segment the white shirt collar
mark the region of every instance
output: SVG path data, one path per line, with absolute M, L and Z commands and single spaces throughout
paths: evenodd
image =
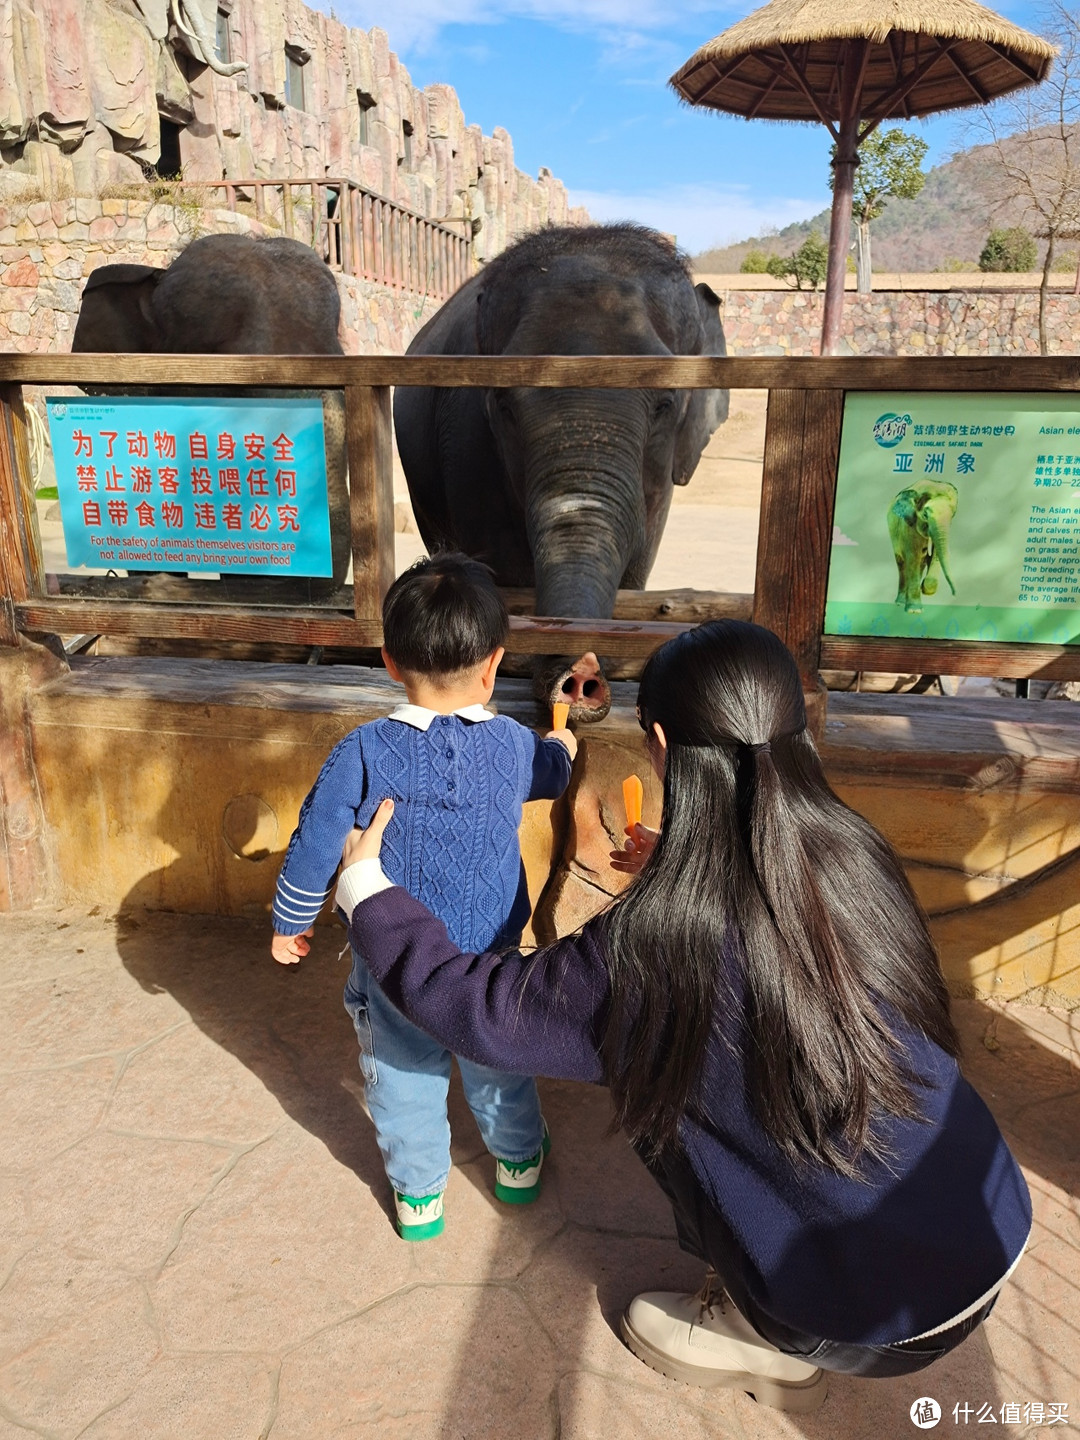
M 426 731 L 438 716 L 438 712 L 413 704 L 407 703 L 397 707 L 387 718 L 405 723 L 421 731 Z M 496 718 L 493 712 L 486 709 L 482 704 L 477 703 L 454 710 L 453 714 L 469 722 L 481 722 Z

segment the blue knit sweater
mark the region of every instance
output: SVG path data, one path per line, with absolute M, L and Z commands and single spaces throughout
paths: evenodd
M 273 908 L 273 927 L 278 934 L 297 935 L 313 923 L 330 892 L 346 838 L 355 825 L 366 829 L 380 801 L 390 796 L 396 807 L 384 839 L 382 854 L 385 873 L 439 916 L 457 945 L 475 951 L 516 943 L 531 911 L 518 838 L 523 801 L 560 797 L 569 782 L 572 758 L 559 740 L 545 740 L 508 717 L 496 716 L 475 723 L 458 715 L 435 716 L 425 731 L 389 716 L 356 728 L 333 749 L 305 800 L 279 876 Z

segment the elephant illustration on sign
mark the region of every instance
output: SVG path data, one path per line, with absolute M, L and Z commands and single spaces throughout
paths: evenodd
M 958 491 L 950 482 L 927 482 L 920 486 L 907 488 L 898 493 L 889 508 L 887 518 L 890 537 L 898 570 L 898 590 L 895 602 L 911 614 L 922 611 L 922 597 L 935 595 L 943 574 L 953 595 L 957 592 L 949 570 L 948 547 L 950 525 L 957 511 Z

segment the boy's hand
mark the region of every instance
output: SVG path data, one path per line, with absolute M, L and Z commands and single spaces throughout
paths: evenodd
M 613 868 L 619 872 L 635 875 L 641 870 L 656 844 L 659 832 L 640 823 L 626 827 L 625 833 L 629 836 L 623 849 L 610 852 L 610 860 Z
M 288 965 L 298 964 L 302 957 L 309 953 L 310 945 L 307 938 L 313 935 L 313 925 L 300 935 L 288 936 L 275 933 L 272 940 L 272 956 L 279 964 Z
M 572 760 L 576 757 L 578 746 L 576 736 L 568 729 L 549 731 L 544 738 L 548 740 L 554 739 L 562 743 L 569 753 Z
M 342 858 L 342 866 L 346 867 L 361 860 L 372 858 L 379 859 L 383 834 L 394 812 L 394 802 L 388 798 L 380 803 L 367 830 L 355 828 L 346 839 Z

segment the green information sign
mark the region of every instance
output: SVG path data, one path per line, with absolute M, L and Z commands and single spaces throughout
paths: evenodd
M 845 400 L 825 621 L 826 634 L 1048 643 L 1056 645 L 1080 644 L 1080 398 L 1070 394 L 939 393 L 851 393 Z

